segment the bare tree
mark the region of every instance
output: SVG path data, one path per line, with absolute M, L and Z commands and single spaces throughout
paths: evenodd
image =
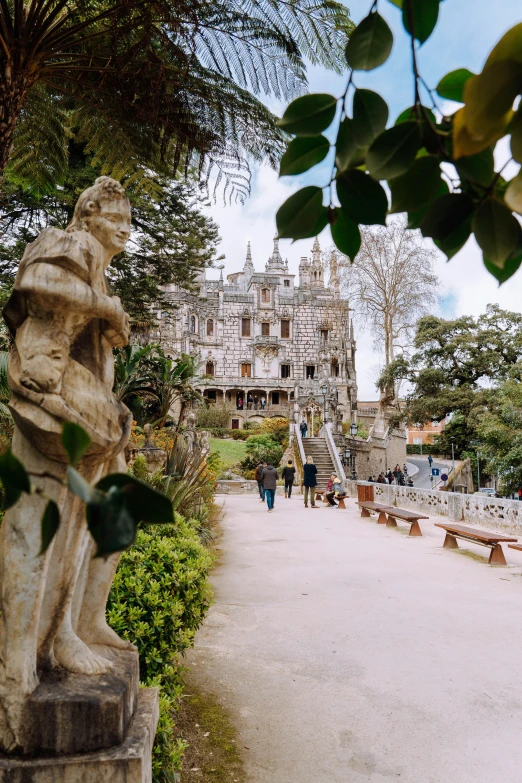
M 439 281 L 433 271 L 435 252 L 427 247 L 419 231 L 408 230 L 404 219 L 398 217 L 385 227 L 370 227 L 363 232 L 360 252 L 352 263 L 345 257 L 338 266 L 342 296 L 348 298 L 358 322 L 370 325 L 378 347 L 384 348 L 385 368 L 392 362 L 399 350 L 405 352 L 411 346 L 417 321 L 421 316 L 429 313 L 438 301 L 437 292 Z

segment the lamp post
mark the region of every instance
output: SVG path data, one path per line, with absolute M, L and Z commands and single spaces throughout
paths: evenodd
M 326 427 L 326 403 L 328 390 L 328 386 L 326 383 L 322 385 L 321 390 L 323 397 L 323 423 Z
M 455 438 L 451 436 L 450 441 L 451 439 L 452 455 L 452 475 L 453 479 L 452 484 L 452 491 L 455 492 L 455 465 L 454 448 L 454 444 Z
M 355 458 L 355 450 L 351 456 L 350 460 L 352 473 L 351 478 L 353 480 L 357 480 Z M 352 421 L 350 425 L 350 438 L 355 439 L 358 430 L 358 426 L 356 422 Z
M 419 429 L 419 432 L 421 436 L 420 439 L 420 455 L 422 458 L 422 434 L 423 424 L 419 422 L 415 424 L 415 427 Z
M 477 447 L 480 445 L 478 441 L 471 441 L 469 445 L 473 446 L 476 453 L 477 461 L 477 488 L 479 492 L 480 490 L 480 452 L 479 452 Z

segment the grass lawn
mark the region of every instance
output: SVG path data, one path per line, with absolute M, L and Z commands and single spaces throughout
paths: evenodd
M 210 449 L 211 453 L 218 453 L 221 459 L 222 469 L 227 470 L 236 465 L 245 457 L 246 451 L 245 442 L 227 439 L 210 438 Z

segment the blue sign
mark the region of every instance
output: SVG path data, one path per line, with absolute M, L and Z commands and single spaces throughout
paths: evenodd
M 444 473 L 443 475 L 442 473 L 441 479 L 443 482 L 447 482 L 448 480 L 448 475 Z
M 440 469 L 438 468 L 432 468 L 431 471 L 432 476 L 434 476 L 438 477 L 440 474 Z

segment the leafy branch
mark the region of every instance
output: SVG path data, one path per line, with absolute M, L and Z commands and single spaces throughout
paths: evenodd
M 293 136 L 281 160 L 280 175 L 300 175 L 323 161 L 334 148 L 335 156 L 330 179 L 326 186 L 308 185 L 291 196 L 279 209 L 276 218 L 279 236 L 294 239 L 312 238 L 329 225 L 335 246 L 353 261 L 361 246 L 360 225 L 385 225 L 388 214 L 407 212 L 409 228 L 422 230 L 450 260 L 464 245 L 473 233 L 482 250 L 485 267 L 501 283 L 510 278 L 522 264 L 522 226 L 514 213 L 522 214 L 522 172 L 507 183 L 502 175 L 505 166 L 496 172 L 494 166 L 494 148 L 499 139 L 510 134 L 512 160 L 522 164 L 522 104 L 514 111 L 515 100 L 522 91 L 522 23 L 508 31 L 490 53 L 482 72 L 477 75 L 462 67 L 444 76 L 433 91 L 420 73 L 417 52 L 434 31 L 438 19 L 440 0 L 388 0 L 401 10 L 404 28 L 410 37 L 414 105 L 402 112 L 392 126 L 388 127 L 389 108 L 379 93 L 355 87 L 354 72 L 373 70 L 387 61 L 393 46 L 393 33 L 378 11 L 379 0 L 373 0 L 369 13 L 352 32 L 344 54 L 350 71 L 344 94 L 338 97 L 326 94 L 310 94 L 291 102 L 277 125 Z M 434 95 L 463 105 L 449 117 L 437 108 Z M 333 145 L 324 134 L 337 118 Z M 348 95 L 353 87 L 352 116 L 347 113 Z M 423 104 L 423 90 L 430 97 L 432 108 Z M 385 181 L 391 193 L 391 203 L 381 182 Z

